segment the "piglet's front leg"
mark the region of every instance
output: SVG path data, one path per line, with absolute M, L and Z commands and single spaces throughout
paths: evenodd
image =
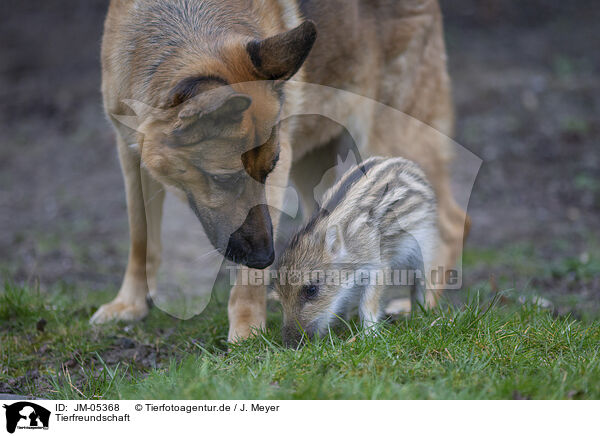
M 375 333 L 375 326 L 381 318 L 382 313 L 381 308 L 381 299 L 384 290 L 384 286 L 375 284 L 369 284 L 364 289 L 359 305 L 359 314 L 364 330 L 370 333 Z

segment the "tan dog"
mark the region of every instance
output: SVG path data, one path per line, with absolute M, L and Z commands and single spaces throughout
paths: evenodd
M 104 105 L 116 128 L 119 154 L 126 185 L 131 244 L 129 260 L 122 286 L 115 300 L 101 307 L 91 321 L 138 320 L 148 313 L 146 297 L 155 284 L 161 249 L 160 236 L 163 186 L 172 187 L 186 199 L 198 217 L 212 244 L 230 260 L 250 268 L 265 268 L 274 261 L 273 229 L 278 227 L 278 215 L 264 205 L 281 205 L 282 190 L 291 174 L 307 206 L 314 201 L 312 189 L 325 170 L 335 165 L 336 140 L 348 126 L 354 130 L 360 152 L 367 155 L 402 156 L 419 162 L 434 187 L 439 203 L 439 224 L 443 245 L 438 251 L 440 264 L 453 267 L 462 245 L 465 216 L 451 196 L 447 170 L 449 147 L 442 135 L 430 135 L 431 127 L 450 135 L 453 118 L 440 11 L 436 0 L 327 0 L 112 0 L 107 16 L 102 51 Z M 289 80 L 331 86 L 368 97 L 395 108 L 423 123 L 397 122 L 375 109 L 349 105 L 328 108 L 344 126 L 307 116 L 288 123 L 278 124 L 282 112 L 336 105 L 311 87 L 290 87 Z M 235 285 L 229 299 L 230 341 L 248 337 L 254 329 L 266 326 L 266 287 Z M 160 108 L 160 117 L 149 110 L 137 116 L 144 120 L 143 135 L 116 121 L 118 116 L 131 114 L 127 100 L 143 102 L 146 108 Z

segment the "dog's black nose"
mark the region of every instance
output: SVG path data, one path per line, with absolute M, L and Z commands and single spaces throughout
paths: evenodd
M 244 263 L 247 267 L 258 269 L 262 269 L 266 268 L 272 264 L 274 260 L 274 250 L 271 250 L 271 252 L 259 253 L 251 253 Z
M 240 228 L 235 231 L 230 237 L 226 252 L 226 257 L 231 260 L 237 263 L 241 263 L 251 268 L 263 269 L 269 266 L 273 263 L 275 257 L 272 224 L 269 212 L 267 206 L 263 205 L 259 205 L 252 208 L 249 212 L 246 219 Z

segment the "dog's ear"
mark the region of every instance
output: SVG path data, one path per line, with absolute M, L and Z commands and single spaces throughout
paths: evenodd
M 135 131 L 143 133 L 143 126 L 145 121 L 150 120 L 162 120 L 168 117 L 168 112 L 159 108 L 155 108 L 144 103 L 143 102 L 131 99 L 123 99 L 121 102 L 133 111 L 134 115 L 121 115 L 113 113 L 110 114 L 111 117 L 125 126 Z
M 305 21 L 304 23 L 293 29 L 259 41 L 252 41 L 247 44 L 246 49 L 249 55 L 251 62 L 261 78 L 269 80 L 288 80 L 298 71 L 306 59 L 312 48 L 317 36 L 316 25 L 311 21 Z
M 236 92 L 228 86 L 224 86 L 206 91 L 194 98 L 189 100 L 178 114 L 179 119 L 184 126 L 197 120 L 208 119 L 219 122 L 231 122 L 240 121 L 243 114 L 249 107 L 252 102 L 251 96 Z

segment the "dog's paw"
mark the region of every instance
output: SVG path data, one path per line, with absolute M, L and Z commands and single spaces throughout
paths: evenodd
M 113 321 L 127 321 L 131 322 L 140 320 L 147 316 L 149 309 L 148 305 L 144 299 L 139 303 L 127 303 L 117 300 L 113 300 L 112 302 L 102 305 L 90 319 L 90 324 L 101 324 Z
M 238 343 L 257 335 L 262 331 L 264 331 L 265 327 L 263 320 L 255 320 L 253 324 L 241 323 L 230 323 L 230 326 L 228 336 L 228 343 Z

